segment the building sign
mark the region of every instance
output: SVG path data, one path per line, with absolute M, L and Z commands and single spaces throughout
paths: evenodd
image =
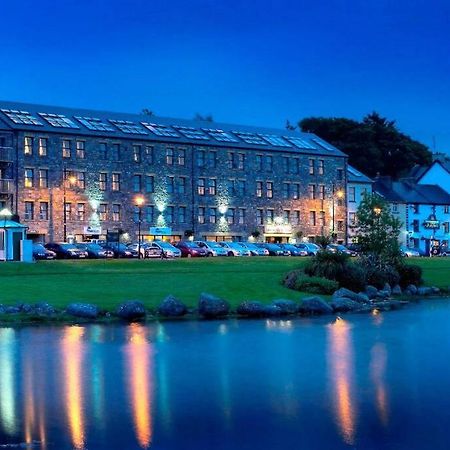
M 265 226 L 265 234 L 291 234 L 292 232 L 292 226 L 288 224 L 268 224 L 266 225 Z
M 172 229 L 169 227 L 150 227 L 150 235 L 163 236 L 168 236 L 172 235 Z
M 432 214 L 424 221 L 423 225 L 425 229 L 439 229 L 440 227 L 440 221 L 436 220 L 436 216 L 433 214 Z
M 101 227 L 97 226 L 85 226 L 84 229 L 84 234 L 87 235 L 100 235 L 102 234 L 102 230 Z

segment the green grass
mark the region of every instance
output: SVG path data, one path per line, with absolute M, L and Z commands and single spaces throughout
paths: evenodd
M 306 262 L 306 258 L 209 258 L 205 259 L 186 259 L 171 261 L 150 260 L 142 261 L 133 260 L 93 261 L 54 261 L 31 264 L 9 263 L 0 265 L 0 304 L 29 303 L 46 301 L 57 307 L 63 307 L 71 302 L 78 301 L 95 303 L 108 310 L 114 310 L 119 303 L 125 300 L 136 299 L 143 301 L 149 307 L 155 307 L 167 294 L 173 294 L 190 306 L 196 305 L 200 292 L 207 292 L 226 298 L 234 306 L 244 300 L 259 300 L 267 302 L 277 298 L 297 299 L 308 294 L 295 292 L 282 286 L 280 282 L 286 272 L 292 269 L 300 267 Z M 421 265 L 423 269 L 426 284 L 446 288 L 450 285 L 450 258 L 418 258 L 407 261 Z

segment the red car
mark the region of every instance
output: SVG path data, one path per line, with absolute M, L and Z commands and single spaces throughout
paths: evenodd
M 180 241 L 175 245 L 181 252 L 181 256 L 190 258 L 191 257 L 206 257 L 207 255 L 207 250 L 204 248 L 199 247 L 195 242 L 187 241 Z

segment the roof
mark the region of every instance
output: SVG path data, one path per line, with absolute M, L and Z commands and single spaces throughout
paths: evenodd
M 18 131 L 29 130 L 34 132 L 59 133 L 114 138 L 124 138 L 163 142 L 203 145 L 213 145 L 219 147 L 247 148 L 313 154 L 324 156 L 334 156 L 347 157 L 344 153 L 314 134 L 282 129 L 228 124 L 206 121 L 169 118 L 150 115 L 123 113 L 70 108 L 4 101 L 0 101 L 0 123 L 6 124 L 9 129 Z
M 446 158 L 447 159 L 437 159 L 432 162 L 429 166 L 425 166 L 415 165 L 410 171 L 407 176 L 407 178 L 411 178 L 417 181 L 418 181 L 436 164 L 438 164 L 442 166 L 446 171 L 450 173 L 450 160 Z
M 356 169 L 352 166 L 348 165 L 347 168 L 347 179 L 349 183 L 373 183 L 373 180 L 368 177 L 361 172 Z
M 450 195 L 438 185 L 421 184 L 417 184 L 411 181 L 404 180 L 394 181 L 389 177 L 380 177 L 375 180 L 373 190 L 379 194 L 387 200 L 393 202 L 416 204 L 422 204 L 441 205 L 450 204 Z
M 28 228 L 28 226 L 11 220 L 4 220 L 0 219 L 0 229 L 11 228 Z

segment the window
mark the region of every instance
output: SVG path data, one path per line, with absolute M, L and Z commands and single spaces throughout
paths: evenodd
M 203 207 L 198 207 L 198 223 L 200 224 L 204 224 L 205 222 L 205 208 Z
M 217 180 L 212 178 L 210 178 L 208 183 L 209 183 L 208 189 L 209 195 L 216 195 L 216 188 Z
M 238 211 L 238 224 L 245 224 L 246 210 L 243 208 L 239 208 Z
M 174 193 L 174 178 L 173 176 L 169 176 L 166 178 L 167 182 L 167 193 Z
M 202 195 L 201 196 L 205 195 L 205 179 L 203 178 L 199 178 L 197 184 L 197 191 L 198 195 Z
M 443 229 L 445 234 L 449 234 L 450 230 L 450 223 L 448 222 L 444 222 L 443 225 Z
M 272 171 L 273 169 L 273 160 L 272 156 L 268 155 L 266 155 L 264 159 L 264 164 L 266 172 L 267 171 Z
M 262 197 L 263 185 L 262 181 L 257 181 L 256 184 L 256 196 L 258 197 Z
M 121 190 L 121 179 L 120 173 L 112 173 L 112 191 L 116 191 L 116 192 Z
M 415 219 L 412 224 L 413 226 L 413 231 L 415 232 L 419 232 L 419 220 Z
M 320 199 L 324 200 L 325 198 L 325 185 L 319 185 L 318 187 L 318 191 L 319 199 Z
M 232 196 L 233 195 L 235 194 L 235 180 L 231 179 L 229 179 L 226 181 L 227 185 L 227 189 L 228 195 Z
M 76 141 L 76 157 L 80 159 L 85 159 L 85 142 L 83 141 Z
M 309 173 L 310 175 L 314 175 L 315 173 L 315 160 L 311 158 L 309 160 Z
M 149 164 L 153 164 L 154 160 L 154 150 L 153 146 L 147 145 L 145 147 L 145 154 L 147 161 Z
M 300 223 L 300 211 L 296 210 L 295 210 L 291 212 L 291 218 L 290 223 L 293 225 L 299 225 Z
M 30 168 L 26 168 L 24 174 L 25 172 L 24 179 L 24 184 L 25 188 L 32 188 L 34 185 L 34 169 Z
M 132 155 L 133 161 L 137 163 L 141 163 L 142 159 L 141 150 L 141 146 L 139 145 L 133 145 L 132 148 Z
M 398 204 L 394 203 L 393 205 L 392 203 L 392 212 L 394 213 L 398 213 Z
M 237 155 L 238 159 L 237 164 L 237 168 L 240 170 L 244 170 L 245 168 L 245 154 L 241 153 L 238 153 Z
M 83 203 L 78 203 L 77 205 L 77 209 L 76 216 L 78 221 L 84 221 L 85 219 L 85 204 Z
M 42 188 L 48 188 L 48 170 L 46 169 L 39 169 L 38 173 L 39 183 L 39 187 Z
M 228 152 L 227 157 L 227 161 L 228 169 L 233 169 L 235 166 L 235 153 L 233 152 Z
M 185 194 L 186 192 L 186 178 L 184 177 L 179 177 L 178 179 L 177 188 L 177 192 L 180 194 Z
M 65 158 L 70 158 L 71 156 L 71 141 L 67 140 L 63 140 L 62 143 L 62 157 Z
M 256 221 L 257 225 L 263 225 L 264 223 L 263 213 L 263 209 L 257 209 L 256 214 Z
M 309 223 L 311 226 L 315 226 L 316 224 L 316 212 L 314 211 L 310 211 L 309 214 Z
M 24 213 L 25 220 L 34 220 L 34 202 L 28 201 L 27 200 L 24 204 L 25 208 L 25 215 Z
M 166 221 L 170 224 L 174 223 L 174 207 L 172 206 L 168 206 L 166 210 Z
M 85 189 L 85 184 L 86 176 L 85 172 L 77 172 L 76 175 L 76 180 L 77 178 L 76 185 L 79 189 Z
M 112 220 L 116 222 L 120 221 L 121 219 L 121 205 L 119 204 L 113 204 L 112 207 Z
M 267 209 L 266 214 L 266 219 L 268 224 L 272 224 L 274 219 L 274 210 L 272 209 Z
M 185 155 L 186 153 L 184 149 L 179 149 L 178 152 L 178 165 L 183 166 L 185 165 Z
M 27 155 L 32 155 L 33 151 L 33 138 L 31 137 L 26 137 L 28 136 L 24 137 L 24 154 Z
M 217 152 L 213 151 L 209 151 L 211 152 L 208 152 L 208 166 L 211 168 L 216 168 L 217 160 Z
M 100 174 L 99 172 L 99 190 L 102 191 L 106 191 L 107 187 L 107 173 L 105 173 L 101 172 Z
M 145 220 L 149 223 L 153 223 L 154 221 L 154 209 L 155 209 L 153 205 L 146 205 L 145 208 Z
M 289 157 L 283 156 L 282 159 L 282 164 L 283 172 L 285 173 L 289 173 Z
M 226 215 L 226 218 L 227 224 L 232 225 L 235 223 L 235 209 L 233 208 L 228 208 Z
M 47 138 L 42 138 L 41 136 L 38 141 L 38 152 L 39 156 L 47 156 L 47 148 L 48 142 Z
M 312 184 L 311 183 L 308 187 L 309 193 L 309 198 L 312 199 L 316 199 L 316 185 Z
M 325 225 L 325 213 L 324 211 L 320 211 L 319 214 L 318 222 L 319 226 L 320 226 L 324 227 Z
M 135 205 L 133 208 L 133 221 L 136 223 L 141 223 L 142 221 L 142 209 Z
M 354 212 L 349 212 L 349 224 L 351 225 L 355 225 L 356 223 L 356 213 Z
M 356 202 L 356 188 L 353 186 L 349 186 L 348 189 L 348 201 L 351 202 Z
M 237 190 L 237 194 L 242 197 L 245 196 L 246 186 L 246 184 L 245 180 L 237 180 L 236 183 Z
M 217 221 L 217 208 L 213 207 L 211 208 L 209 208 L 209 222 L 213 224 L 215 224 Z
M 49 214 L 49 203 L 47 202 L 40 202 L 39 207 L 39 219 L 42 220 L 48 220 Z
M 205 151 L 203 150 L 198 150 L 196 154 L 196 161 L 197 167 L 202 168 L 205 166 Z
M 101 221 L 106 221 L 107 219 L 107 204 L 103 203 L 101 203 L 98 208 L 98 213 L 100 222 Z
M 298 174 L 299 172 L 300 163 L 298 158 L 291 158 L 290 161 L 290 172 L 293 174 Z
M 290 223 L 290 211 L 288 210 L 284 210 L 283 213 L 283 223 L 288 224 Z
M 148 193 L 153 193 L 154 191 L 154 176 L 152 175 L 149 175 L 145 176 L 145 192 Z
M 255 158 L 256 164 L 256 168 L 258 171 L 262 171 L 263 167 L 263 156 L 259 154 L 257 154 Z
M 300 198 L 300 184 L 298 183 L 293 183 L 291 186 L 291 191 L 292 199 L 296 199 L 295 200 Z
M 169 165 L 173 165 L 174 161 L 174 150 L 171 148 L 167 148 L 166 151 L 166 164 Z
M 66 202 L 64 205 L 64 212 L 66 220 L 71 220 L 72 212 L 72 205 L 70 202 Z
M 273 182 L 266 182 L 266 194 L 267 198 L 273 198 Z
M 343 169 L 337 169 L 337 177 L 338 181 L 342 181 L 344 177 Z
M 324 175 L 324 160 L 318 160 L 318 175 Z
M 283 199 L 289 199 L 290 191 L 290 184 L 288 183 L 283 183 L 282 186 L 282 195 Z
M 337 223 L 337 231 L 339 232 L 343 232 L 344 230 L 344 222 L 342 220 L 338 220 Z
M 414 213 L 417 214 L 420 212 L 419 204 L 413 204 L 412 207 Z
M 185 206 L 181 206 L 179 207 L 178 208 L 178 223 L 185 223 L 186 221 L 186 208 Z
M 107 158 L 107 147 L 106 143 L 99 143 L 99 159 L 104 160 L 108 159 Z
M 119 161 L 120 159 L 120 144 L 113 144 L 112 149 L 111 155 L 111 159 L 114 161 Z
M 141 192 L 142 186 L 142 179 L 141 175 L 133 175 L 133 191 L 134 193 L 138 193 Z
M 446 214 L 450 213 L 450 205 L 444 205 L 444 214 Z

